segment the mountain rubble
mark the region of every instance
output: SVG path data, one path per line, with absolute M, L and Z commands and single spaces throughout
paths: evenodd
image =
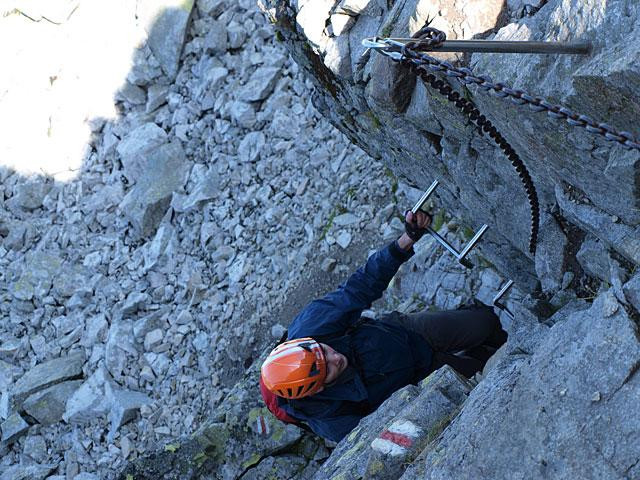
M 447 58 L 633 132 L 638 114 L 637 5 L 630 0 L 542 2 L 379 0 L 261 1 L 262 12 L 249 0 L 203 0 L 155 5 L 141 0 L 127 21 L 146 32 L 117 100 L 118 119 L 89 118 L 93 134 L 79 177 L 65 182 L 0 169 L 0 383 L 0 480 L 12 479 L 279 478 L 634 478 L 640 476 L 638 406 L 640 351 L 639 154 L 454 83 L 454 88 L 476 103 L 520 153 L 536 183 L 543 211 L 537 255 L 527 253 L 528 210 L 518 181 L 498 149 L 471 127 L 461 113 L 401 68 L 360 45 L 364 36 L 408 36 L 429 20 L 451 38 L 590 40 L 595 48 L 590 58 L 447 54 Z M 413 204 L 434 177 L 440 179 L 438 233 L 460 246 L 482 222 L 491 226 L 471 259 L 476 268 L 467 270 L 426 237 L 371 313 L 457 308 L 474 297 L 488 304 L 507 278 L 517 281 L 507 301 L 515 316 L 500 315 L 510 338 L 481 374 L 468 381 L 447 368 L 435 372 L 419 384 L 399 390 L 337 445 L 276 421 L 262 404 L 257 387 L 259 365 L 290 320 L 291 299 L 313 269 L 341 279 L 374 249 L 403 229 L 398 213 Z M 29 17 L 8 12 L 3 21 L 22 21 L 32 29 L 45 14 L 29 4 Z M 89 3 L 81 2 L 69 21 L 81 21 Z M 319 293 L 303 289 L 303 303 Z

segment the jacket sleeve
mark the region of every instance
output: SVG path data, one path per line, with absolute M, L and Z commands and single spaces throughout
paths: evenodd
M 356 415 L 343 415 L 334 417 L 318 419 L 311 419 L 307 420 L 307 423 L 316 434 L 324 438 L 335 442 L 339 442 L 355 428 L 363 417 Z
M 294 320 L 289 328 L 289 338 L 297 338 L 308 336 L 332 334 L 346 329 L 357 320 L 364 309 L 370 308 L 373 302 L 380 298 L 401 265 L 413 255 L 414 251 L 403 251 L 395 241 L 370 256 L 365 265 L 361 267 L 334 291 L 321 298 L 310 303 Z

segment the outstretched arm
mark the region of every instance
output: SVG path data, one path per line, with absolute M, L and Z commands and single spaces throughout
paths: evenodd
M 370 256 L 365 265 L 356 270 L 349 278 L 334 291 L 319 299 L 312 302 L 298 315 L 289 328 L 290 338 L 297 338 L 301 336 L 308 336 L 332 334 L 346 329 L 357 320 L 364 309 L 370 308 L 372 303 L 380 298 L 401 265 L 413 255 L 412 247 L 415 241 L 406 232 L 397 240 Z M 423 229 L 430 222 L 430 217 L 422 212 L 414 216 L 408 211 L 407 221 Z

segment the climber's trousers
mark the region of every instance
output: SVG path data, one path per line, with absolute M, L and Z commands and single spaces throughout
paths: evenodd
M 410 314 L 400 315 L 396 318 L 405 328 L 423 336 L 432 348 L 434 353 L 431 369 L 433 371 L 446 364 L 467 377 L 473 376 L 476 372 L 481 371 L 489 357 L 507 340 L 507 334 L 502 328 L 499 319 L 491 307 L 476 302 L 453 311 L 426 311 Z

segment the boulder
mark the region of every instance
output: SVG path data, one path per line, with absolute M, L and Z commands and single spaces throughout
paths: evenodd
M 0 440 L 0 446 L 7 446 L 12 444 L 29 430 L 30 426 L 18 413 L 12 413 L 5 421 L 0 424 L 0 429 L 1 433 Z
M 14 194 L 6 203 L 7 207 L 31 211 L 41 207 L 44 199 L 51 189 L 53 184 L 40 181 L 33 181 L 16 185 Z
M 280 75 L 280 67 L 261 66 L 254 72 L 248 82 L 241 90 L 239 94 L 239 100 L 251 102 L 264 100 L 270 95 L 273 90 Z
M 128 320 L 114 320 L 110 326 L 105 347 L 105 365 L 110 374 L 117 379 L 121 376 L 127 362 L 127 353 L 137 358 L 138 352 L 135 345 L 132 322 Z
M 90 376 L 69 398 L 66 403 L 66 407 L 62 417 L 65 422 L 72 423 L 82 423 L 89 422 L 98 417 L 105 415 L 108 409 L 105 403 L 105 384 L 110 381 L 108 374 L 103 366 L 99 366 Z
M 0 480 L 43 480 L 46 478 L 53 478 L 48 476 L 57 468 L 57 464 L 38 464 L 34 465 L 14 465 L 10 467 L 1 474 L 0 475 Z
M 634 307 L 638 311 L 640 312 L 640 273 L 634 276 L 627 282 L 623 286 L 623 291 L 626 298 Z
M 138 14 L 143 20 L 148 36 L 148 44 L 155 57 L 160 64 L 165 74 L 171 79 L 175 78 L 179 68 L 180 58 L 186 38 L 188 27 L 191 19 L 194 1 L 170 0 L 157 1 L 153 0 L 138 1 Z
M 186 160 L 184 151 L 179 143 L 169 143 L 153 149 L 148 152 L 143 176 L 138 180 L 136 184 L 125 197 L 120 205 L 121 210 L 133 226 L 136 234 L 142 237 L 148 237 L 154 234 L 167 209 L 170 205 L 172 194 L 183 187 L 189 172 L 189 165 Z
M 60 383 L 29 396 L 23 403 L 23 409 L 32 417 L 42 425 L 50 425 L 61 421 L 65 412 L 68 399 L 76 392 L 83 382 L 79 380 Z
M 113 441 L 115 434 L 122 425 L 134 419 L 142 406 L 152 403 L 152 399 L 143 393 L 132 391 L 128 391 L 114 388 L 111 383 L 106 383 L 106 404 L 109 409 L 108 417 L 110 424 L 110 430 L 108 436 L 109 441 Z
M 75 353 L 71 355 L 50 360 L 37 365 L 23 375 L 13 386 L 11 390 L 12 401 L 14 405 L 21 405 L 24 400 L 29 396 L 46 388 L 59 383 L 77 378 L 82 375 L 82 368 L 85 362 L 85 357 L 84 353 Z
M 129 133 L 118 145 L 116 149 L 120 157 L 124 170 L 126 176 L 130 182 L 135 182 L 145 174 L 146 162 L 146 156 L 148 152 L 166 143 L 168 139 L 166 132 L 154 123 L 150 122 L 138 127 Z
M 171 205 L 174 211 L 181 212 L 187 211 L 206 201 L 216 198 L 219 193 L 221 181 L 218 173 L 212 170 L 210 170 L 197 184 L 189 195 L 185 195 L 174 193 Z

